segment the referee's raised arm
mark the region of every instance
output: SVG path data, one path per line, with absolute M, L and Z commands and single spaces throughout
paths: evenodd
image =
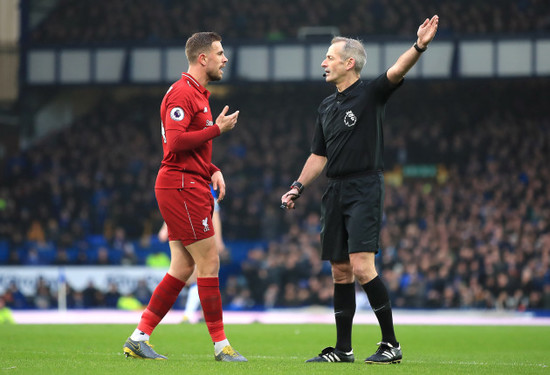
M 428 48 L 428 44 L 433 40 L 438 29 L 439 17 L 438 15 L 434 15 L 431 19 L 426 18 L 426 19 L 419 27 L 417 33 L 417 42 L 401 55 L 393 66 L 388 69 L 387 73 L 387 77 L 389 81 L 395 84 L 399 83 L 410 69 L 414 66 L 419 59 L 422 53 Z

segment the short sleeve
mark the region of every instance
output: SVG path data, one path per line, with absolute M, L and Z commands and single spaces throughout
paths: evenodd
M 395 84 L 389 81 L 387 77 L 387 71 L 376 78 L 373 82 L 376 91 L 380 98 L 383 103 L 387 102 L 391 95 L 403 84 L 404 80 L 403 78 L 399 83 Z
M 189 94 L 175 88 L 169 93 L 166 102 L 166 108 L 165 117 L 163 121 L 166 130 L 175 130 L 186 131 L 189 126 L 194 113 L 195 112 L 193 103 L 190 99 Z
M 316 121 L 315 129 L 312 141 L 311 149 L 311 153 L 322 156 L 326 156 L 326 146 L 322 126 L 319 114 Z

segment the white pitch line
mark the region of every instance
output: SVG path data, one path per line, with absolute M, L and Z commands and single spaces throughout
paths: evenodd
M 503 366 L 507 367 L 514 366 L 522 366 L 539 367 L 546 368 L 550 365 L 545 364 L 527 363 L 512 363 L 500 362 L 494 363 L 471 361 L 430 361 L 408 360 L 403 360 L 402 364 L 404 363 L 426 364 L 431 363 L 447 365 L 461 365 L 492 366 Z

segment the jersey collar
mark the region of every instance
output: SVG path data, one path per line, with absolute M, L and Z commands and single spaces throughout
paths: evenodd
M 192 86 L 196 88 L 197 90 L 208 98 L 210 94 L 210 92 L 204 87 L 193 77 L 188 73 L 184 72 L 183 74 L 182 72 L 182 79 L 187 79 L 188 83 Z
M 341 92 L 336 91 L 336 96 L 337 100 L 344 100 L 350 94 L 352 90 L 358 86 L 361 82 L 361 80 L 359 79 L 356 81 L 350 86 L 343 91 Z

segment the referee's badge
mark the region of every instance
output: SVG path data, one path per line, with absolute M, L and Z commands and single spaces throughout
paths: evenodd
M 170 117 L 175 121 L 180 121 L 184 119 L 184 112 L 182 108 L 180 107 L 174 107 L 170 112 Z
M 346 112 L 344 119 L 344 123 L 349 127 L 351 127 L 355 125 L 357 121 L 357 118 L 354 113 L 350 110 Z

